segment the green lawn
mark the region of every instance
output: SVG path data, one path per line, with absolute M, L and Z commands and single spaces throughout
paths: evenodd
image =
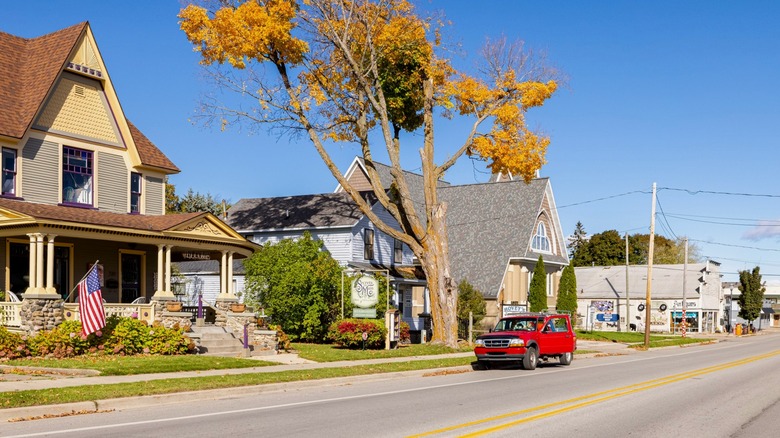
M 468 352 L 473 351 L 473 347 L 465 346 L 456 350 L 444 346 L 431 344 L 413 344 L 389 350 L 351 350 L 328 344 L 320 344 L 292 343 L 293 350 L 298 352 L 299 357 L 318 362 L 326 362 L 401 357 L 433 355 L 461 352 Z
M 4 392 L 0 392 L 0 408 L 8 408 L 98 400 L 149 395 L 167 394 L 187 391 L 237 387 L 308 380 L 375 374 L 470 365 L 474 357 L 447 358 L 368 365 L 294 371 L 198 377 L 194 378 L 176 378 L 128 383 L 104 385 L 89 385 L 51 389 Z
M 577 340 L 589 340 L 596 341 L 625 343 L 634 348 L 644 348 L 644 333 L 640 332 L 583 331 L 577 329 Z M 700 343 L 707 343 L 712 341 L 712 339 L 695 337 L 689 337 L 683 338 L 677 335 L 662 335 L 654 334 L 650 336 L 649 348 L 652 348 Z
M 134 356 L 91 356 L 63 359 L 25 359 L 11 360 L 3 364 L 13 366 L 25 366 L 55 368 L 82 369 L 91 369 L 100 371 L 101 375 L 125 375 L 207 370 L 243 368 L 274 365 L 274 363 L 248 359 L 194 355 L 172 356 L 144 355 Z

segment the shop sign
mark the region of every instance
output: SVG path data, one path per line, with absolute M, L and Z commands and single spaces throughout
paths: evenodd
M 355 307 L 357 308 L 353 308 L 353 318 L 365 318 L 374 319 L 377 317 L 377 313 L 376 308 L 361 308 Z
M 521 314 L 527 312 L 527 309 L 525 305 L 504 305 L 502 311 L 503 317 Z
M 351 300 L 352 304 L 359 308 L 368 309 L 376 306 L 378 302 L 378 280 L 372 276 L 368 275 L 364 275 L 352 281 L 351 294 Z

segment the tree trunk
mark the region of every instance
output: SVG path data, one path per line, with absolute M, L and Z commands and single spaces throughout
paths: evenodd
M 423 245 L 423 253 L 418 255 L 427 280 L 430 297 L 431 314 L 433 335 L 432 342 L 442 344 L 455 349 L 458 345 L 457 328 L 457 309 L 458 293 L 451 276 L 448 252 L 448 238 L 446 226 L 446 205 L 439 205 L 434 208 L 430 217 L 429 234 Z

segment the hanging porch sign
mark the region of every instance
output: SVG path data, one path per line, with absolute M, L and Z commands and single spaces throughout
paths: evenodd
M 352 304 L 359 308 L 368 309 L 376 306 L 378 302 L 378 280 L 372 276 L 368 275 L 364 275 L 352 281 L 351 292 L 351 300 Z

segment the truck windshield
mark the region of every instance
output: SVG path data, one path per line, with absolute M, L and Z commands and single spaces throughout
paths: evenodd
M 536 323 L 536 318 L 524 318 L 520 319 L 516 318 L 510 319 L 504 319 L 500 320 L 495 328 L 495 331 L 534 331 Z

